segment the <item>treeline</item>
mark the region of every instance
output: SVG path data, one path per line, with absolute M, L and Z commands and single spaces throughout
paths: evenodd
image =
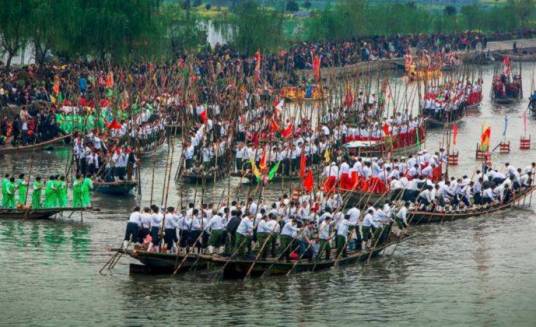
M 313 12 L 312 17 L 306 20 L 304 37 L 308 40 L 347 39 L 359 36 L 404 34 L 423 33 L 454 33 L 468 30 L 485 32 L 506 32 L 535 26 L 534 18 L 536 5 L 533 0 L 509 0 L 505 3 L 489 6 L 478 4 L 467 5 L 462 7 L 446 6 L 441 9 L 431 9 L 419 5 L 414 2 L 382 4 L 370 4 L 364 0 L 338 0 L 334 6 L 327 6 L 324 10 Z
M 310 11 L 310 17 L 293 17 L 295 4 L 308 8 L 311 1 L 291 0 L 278 0 L 282 5 L 266 7 L 255 0 L 232 1 L 232 6 L 208 18 L 200 14 L 201 10 L 214 10 L 209 0 L 198 1 L 184 0 L 168 1 L 158 0 L 0 0 L 0 49 L 6 56 L 6 67 L 10 65 L 12 58 L 30 45 L 37 63 L 43 63 L 51 56 L 65 61 L 86 60 L 97 60 L 117 64 L 144 61 L 169 61 L 190 50 L 197 51 L 207 46 L 207 25 L 217 26 L 226 36 L 232 48 L 248 56 L 259 50 L 265 52 L 276 51 L 300 40 L 342 40 L 362 36 L 441 32 L 448 33 L 470 30 L 489 32 L 504 32 L 533 27 L 535 23 L 535 0 L 513 0 L 490 6 L 470 5 L 459 8 L 450 6 L 433 10 L 411 2 L 386 4 L 370 3 L 364 0 L 334 0 L 324 9 Z

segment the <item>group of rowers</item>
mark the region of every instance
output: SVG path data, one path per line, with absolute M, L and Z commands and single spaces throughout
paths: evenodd
M 5 209 L 27 208 L 28 204 L 27 202 L 29 195 L 31 200 L 29 208 L 33 209 L 54 208 L 63 208 L 67 207 L 69 203 L 68 196 L 70 186 L 65 177 L 66 176 L 53 175 L 46 179 L 39 176 L 36 176 L 31 184 L 31 194 L 30 191 L 30 179 L 26 174 L 21 174 L 17 177 L 7 174 L 2 178 L 1 185 L 1 195 L 2 193 L 1 207 Z M 91 206 L 91 191 L 93 187 L 93 182 L 89 176 L 83 177 L 78 174 L 72 184 L 72 192 L 71 206 L 77 208 L 85 208 Z
M 297 257 L 307 259 L 329 260 L 333 254 L 331 250 L 333 241 L 337 250 L 335 258 L 346 256 L 348 251 L 358 251 L 372 248 L 389 238 L 392 222 L 398 225 L 397 236 L 408 226 L 407 217 L 408 210 L 404 203 L 395 209 L 388 205 L 373 207 L 362 213 L 360 209 L 353 207 L 344 211 L 341 201 L 327 201 L 321 206 L 316 206 L 307 211 L 298 209 L 309 205 L 312 198 L 307 196 L 292 200 L 285 195 L 269 205 L 249 198 L 247 203 L 232 202 L 230 206 L 202 205 L 202 208 L 195 208 L 192 202 L 184 212 L 178 212 L 172 207 L 162 210 L 155 205 L 142 209 L 136 207 L 129 217 L 125 235 L 125 247 L 132 243 L 144 247 L 147 251 L 175 253 L 180 249 L 184 251 L 242 257 L 250 256 L 253 249 L 263 259 L 269 256 L 281 259 L 292 259 Z
M 401 185 L 407 181 L 407 187 L 398 189 L 397 196 L 387 200 L 382 204 L 378 202 L 363 209 L 355 203 L 348 205 L 344 198 L 346 193 L 330 192 L 304 193 L 290 198 L 286 195 L 271 204 L 249 198 L 246 203 L 234 201 L 229 205 L 203 204 L 199 209 L 192 203 L 179 212 L 173 207 L 162 209 L 155 205 L 141 209 L 136 207 L 129 218 L 124 240 L 127 247 L 133 243 L 150 252 L 176 253 L 180 250 L 229 256 L 250 257 L 253 250 L 261 258 L 273 257 L 279 259 L 305 259 L 328 260 L 332 257 L 332 247 L 336 248 L 335 259 L 346 256 L 348 252 L 369 250 L 387 241 L 392 232 L 398 237 L 406 231 L 412 211 L 456 212 L 464 210 L 511 202 L 516 192 L 532 186 L 536 162 L 523 169 L 517 169 L 507 162 L 504 174 L 485 165 L 484 171 L 477 171 L 474 180 L 467 177 L 444 180 L 434 184 L 431 180 L 420 175 L 415 178 L 402 177 L 398 178 L 390 177 L 392 185 Z
M 480 79 L 474 83 L 468 82 L 465 84 L 461 81 L 454 83 L 450 83 L 440 86 L 432 86 L 427 89 L 421 105 L 425 114 L 433 117 L 440 118 L 446 113 L 463 109 L 468 105 L 473 105 L 479 103 L 482 97 L 482 80 Z

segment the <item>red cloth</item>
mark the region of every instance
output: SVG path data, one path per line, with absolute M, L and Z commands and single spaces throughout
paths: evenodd
M 306 169 L 306 159 L 307 159 L 304 152 L 302 152 L 300 158 L 300 177 L 305 177 Z
M 200 117 L 201 121 L 205 124 L 207 123 L 208 119 L 208 115 L 206 110 L 205 109 L 202 113 L 201 111 Z
M 325 181 L 323 187 L 325 193 L 329 193 L 334 191 L 337 181 L 336 177 L 334 176 L 329 176 Z
M 313 173 L 311 169 L 308 169 L 304 179 L 303 182 L 304 189 L 308 192 L 312 192 L 314 185 L 314 178 Z
M 341 174 L 339 184 L 340 188 L 344 190 L 351 190 L 353 185 L 351 176 L 349 174 L 345 173 L 343 174 Z

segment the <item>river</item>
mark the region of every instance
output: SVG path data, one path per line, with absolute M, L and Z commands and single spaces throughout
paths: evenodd
M 270 277 L 259 280 L 214 283 L 192 275 L 175 276 L 137 276 L 128 274 L 129 259 L 123 258 L 112 272 L 102 277 L 97 271 L 109 258 L 108 248 L 120 246 L 129 210 L 136 204 L 136 198 L 106 198 L 95 195 L 94 204 L 102 210 L 97 213 L 76 214 L 57 221 L 16 221 L 0 219 L 0 325 L 88 326 L 93 324 L 116 326 L 179 324 L 202 325 L 274 325 L 296 326 L 337 325 L 431 325 L 535 326 L 536 281 L 536 216 L 533 209 L 516 209 L 495 215 L 442 224 L 413 227 L 416 237 L 368 264 L 316 273 L 297 274 L 289 278 Z M 460 152 L 460 165 L 450 170 L 453 175 L 471 174 L 481 164 L 474 160 L 474 152 L 484 121 L 492 126 L 492 146 L 499 142 L 504 126 L 504 114 L 509 115 L 507 137 L 512 143 L 512 152 L 507 155 L 493 155 L 493 161 L 497 166 L 509 161 L 521 168 L 536 160 L 535 151 L 523 152 L 519 150 L 519 138 L 524 133 L 522 114 L 527 106 L 527 99 L 511 107 L 497 107 L 490 103 L 489 94 L 493 70 L 492 66 L 483 68 L 484 98 L 480 113 L 466 118 L 459 128 L 457 148 Z M 62 172 L 70 155 L 68 149 L 60 149 L 37 154 L 16 154 L 3 157 L 1 172 L 26 172 L 32 165 L 32 174 L 53 174 Z M 156 176 L 153 189 L 153 200 L 161 202 L 166 156 L 166 149 L 143 161 L 143 204 L 150 201 L 153 165 Z M 182 190 L 172 182 L 168 204 L 178 205 L 181 193 L 190 199 L 204 195 L 206 200 L 218 202 L 228 184 L 225 180 L 220 186 Z M 529 95 L 534 64 L 524 64 L 524 98 Z M 436 150 L 443 134 L 440 130 L 429 131 L 426 146 Z M 281 185 L 274 185 L 266 192 L 269 199 L 280 195 Z M 536 137 L 536 121 L 529 117 L 528 132 Z M 238 178 L 231 181 L 233 193 L 238 193 Z M 174 158 L 180 156 L 177 144 Z

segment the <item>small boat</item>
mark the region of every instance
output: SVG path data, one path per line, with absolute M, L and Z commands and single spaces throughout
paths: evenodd
M 138 154 L 139 157 L 146 157 L 151 155 L 155 153 L 160 150 L 161 146 L 165 143 L 167 139 L 166 134 L 165 132 L 162 132 L 158 139 L 155 141 L 149 144 L 139 147 Z
M 512 207 L 523 200 L 529 195 L 536 190 L 536 186 L 531 186 L 514 196 L 510 202 L 493 205 L 487 207 L 483 207 L 453 212 L 432 212 L 413 210 L 408 213 L 408 222 L 415 225 L 419 224 L 434 223 L 439 223 L 474 217 L 487 215 L 508 209 Z
M 137 186 L 137 183 L 133 181 L 126 181 L 102 182 L 97 181 L 93 183 L 95 193 L 96 192 L 111 195 L 117 195 L 122 196 L 129 195 L 133 189 Z
M 197 255 L 191 254 L 185 259 L 186 254 L 180 253 L 175 253 L 171 254 L 165 253 L 148 252 L 144 249 L 115 249 L 114 252 L 119 252 L 139 261 L 143 266 L 131 264 L 130 269 L 131 273 L 165 274 L 174 273 L 176 269 L 180 266 L 180 268 L 177 273 L 185 272 L 193 268 L 200 270 L 206 268 L 206 262 L 199 259 Z
M 457 119 L 438 119 L 435 117 L 427 117 L 426 120 L 426 124 L 428 128 L 441 128 L 446 126 L 450 126 L 453 124 L 458 124 L 463 121 L 463 116 L 459 117 L 455 118 Z
M 8 145 L 0 147 L 0 154 L 3 154 L 19 152 L 25 152 L 39 150 L 47 148 L 59 143 L 67 143 L 72 135 L 73 134 L 67 134 L 49 140 L 38 143 L 33 144 L 16 146 L 12 146 Z
M 85 211 L 91 208 L 80 208 L 66 207 L 64 208 L 42 208 L 38 209 L 24 208 L 16 208 L 12 209 L 4 208 L 0 208 L 0 219 L 27 219 L 31 220 L 42 219 L 49 219 L 55 215 L 62 212 L 68 212 Z
M 329 260 L 322 259 L 320 260 L 309 259 L 293 260 L 286 261 L 273 258 L 269 258 L 262 260 L 240 258 L 234 259 L 216 255 L 208 256 L 202 255 L 201 258 L 222 275 L 223 279 L 242 279 L 248 276 L 248 272 L 251 271 L 249 276 L 253 278 L 265 275 L 270 275 L 279 276 L 291 273 L 314 272 L 325 270 L 338 266 L 347 266 L 367 261 L 372 258 L 377 257 L 387 248 L 406 240 L 411 236 L 402 236 L 399 238 L 391 234 L 386 241 L 380 242 L 372 250 L 354 251 L 348 252 L 347 256 L 337 257 L 335 251 Z

